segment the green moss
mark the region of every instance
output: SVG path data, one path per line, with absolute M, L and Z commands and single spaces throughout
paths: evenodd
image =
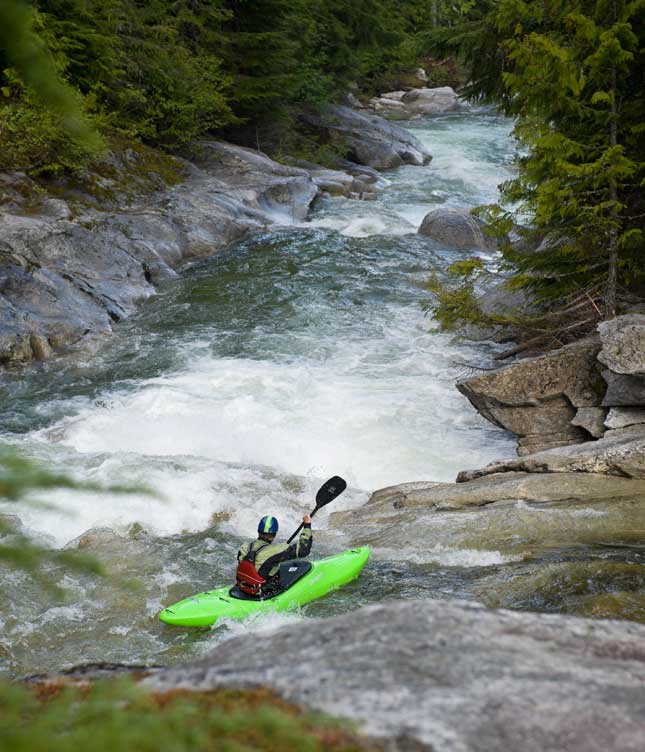
M 182 182 L 186 176 L 184 164 L 176 157 L 133 140 L 115 136 L 110 142 L 110 153 L 105 159 L 92 161 L 80 172 L 63 175 L 40 175 L 36 183 L 42 191 L 51 196 L 64 199 L 73 207 L 80 208 L 88 206 L 100 210 L 110 210 L 130 204 L 140 197 Z
M 9 683 L 0 684 L 0 748 L 20 752 L 65 752 L 84 749 L 99 752 L 130 751 L 151 752 L 166 749 L 176 752 L 197 752 L 203 750 L 220 750 L 224 752 L 273 752 L 352 752 L 373 749 L 340 724 L 322 716 L 306 713 L 280 700 L 267 690 L 196 693 L 180 691 L 157 695 L 146 692 L 131 679 L 101 682 L 91 687 L 65 686 L 55 682 L 28 688 Z

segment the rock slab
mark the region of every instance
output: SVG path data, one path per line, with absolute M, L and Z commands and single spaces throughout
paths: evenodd
M 339 617 L 302 622 L 262 635 L 262 649 L 258 651 L 256 635 L 240 636 L 222 644 L 206 658 L 189 665 L 161 670 L 143 681 L 155 691 L 179 688 L 202 690 L 224 687 L 270 686 L 289 701 L 357 721 L 367 734 L 390 740 L 392 750 L 426 749 L 435 752 L 488 752 L 496 750 L 591 752 L 641 752 L 645 735 L 645 626 L 623 622 L 590 620 L 561 616 L 488 609 L 466 602 L 430 600 L 394 602 L 369 606 Z
M 465 482 L 488 475 L 511 472 L 546 473 L 580 473 L 603 474 L 639 479 L 645 478 L 645 427 L 641 424 L 617 430 L 608 431 L 601 439 L 576 445 L 570 445 L 542 451 L 526 456 L 491 463 L 483 468 L 475 470 L 461 471 L 457 477 L 457 482 Z
M 496 425 L 520 436 L 518 453 L 522 455 L 585 441 L 590 436 L 583 428 L 572 423 L 579 408 L 596 407 L 601 403 L 605 388 L 596 356 L 600 348 L 598 341 L 592 338 L 559 349 L 537 358 L 518 361 L 492 372 L 458 383 L 457 389 L 467 397 L 479 413 Z

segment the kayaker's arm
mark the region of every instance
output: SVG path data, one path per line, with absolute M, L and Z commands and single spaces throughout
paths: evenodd
M 296 551 L 294 556 L 288 558 L 302 558 L 308 556 L 311 550 L 313 539 L 311 527 L 312 520 L 310 515 L 306 514 L 303 518 L 303 529 L 297 544 L 292 544 L 289 548 L 291 549 L 295 547 Z

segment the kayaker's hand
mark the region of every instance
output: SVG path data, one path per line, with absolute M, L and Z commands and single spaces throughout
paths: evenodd
M 312 520 L 311 516 L 309 514 L 305 514 L 303 518 L 303 523 L 306 524 L 311 524 Z

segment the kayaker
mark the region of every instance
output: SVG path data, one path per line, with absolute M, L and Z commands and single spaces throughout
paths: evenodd
M 308 556 L 311 550 L 312 542 L 311 517 L 308 513 L 303 516 L 303 528 L 298 541 L 290 545 L 286 543 L 280 544 L 274 542 L 279 526 L 277 518 L 271 515 L 263 516 L 258 525 L 258 539 L 242 545 L 237 554 L 238 563 L 238 573 L 237 577 L 238 585 L 244 592 L 254 595 L 266 595 L 279 589 L 279 566 L 281 562 Z M 255 581 L 253 575 L 253 568 L 260 579 Z

